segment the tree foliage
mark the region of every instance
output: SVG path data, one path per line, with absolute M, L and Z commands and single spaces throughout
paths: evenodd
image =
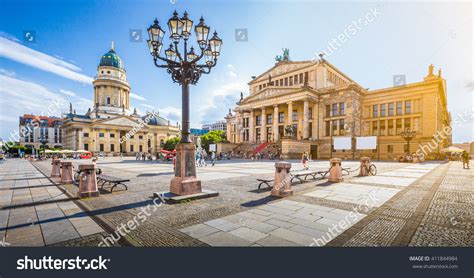
M 169 151 L 173 151 L 176 147 L 176 146 L 180 141 L 180 137 L 176 137 L 166 140 L 166 141 L 163 146 L 163 149 Z
M 219 143 L 225 140 L 225 135 L 224 131 L 220 130 L 209 131 L 208 133 L 201 136 L 201 144 L 203 148 L 207 151 L 209 150 L 209 145 L 212 144 Z

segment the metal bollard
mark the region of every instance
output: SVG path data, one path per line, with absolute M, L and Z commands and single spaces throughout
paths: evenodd
M 61 166 L 60 168 L 61 161 L 58 159 L 53 159 L 52 163 L 51 178 L 56 178 L 61 177 Z
M 343 180 L 342 177 L 342 164 L 341 159 L 337 158 L 333 158 L 331 159 L 330 160 L 330 171 L 328 181 L 331 182 L 340 182 Z
M 369 174 L 370 158 L 368 157 L 361 157 L 360 160 L 360 169 L 359 176 L 368 176 Z
M 72 162 L 66 161 L 67 162 L 63 162 L 65 161 L 61 162 L 61 183 L 66 184 L 74 183 L 73 182 L 73 176 L 72 171 L 73 165 L 72 167 Z
M 81 171 L 79 189 L 77 195 L 79 198 L 92 197 L 98 197 L 100 194 L 98 190 L 96 175 L 96 171 L 95 164 L 81 164 L 83 165 L 79 165 L 79 170 Z
M 292 177 L 290 173 L 291 163 L 287 162 L 275 162 L 275 168 L 274 185 L 271 191 L 271 196 L 281 197 L 285 197 L 293 195 L 293 190 L 291 188 L 291 181 Z

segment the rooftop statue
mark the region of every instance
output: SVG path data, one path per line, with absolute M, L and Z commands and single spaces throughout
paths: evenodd
M 277 56 L 276 55 L 275 60 L 279 62 L 282 61 L 290 61 L 289 53 L 289 49 L 287 48 L 282 48 L 283 54 L 282 56 Z

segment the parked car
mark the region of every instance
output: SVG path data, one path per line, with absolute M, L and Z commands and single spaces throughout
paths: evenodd
M 92 153 L 90 152 L 85 152 L 87 153 L 82 153 L 80 156 L 81 159 L 91 159 L 92 157 Z

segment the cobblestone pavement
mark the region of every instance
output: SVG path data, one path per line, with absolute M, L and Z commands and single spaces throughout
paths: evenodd
M 209 166 L 198 168 L 198 175 L 203 183 L 203 188 L 218 191 L 220 196 L 180 204 L 162 205 L 141 224 L 139 228 L 128 233 L 125 239 L 128 243 L 139 246 L 198 246 L 206 244 L 179 230 L 186 227 L 247 210 L 256 206 L 277 201 L 269 196 L 269 191 L 257 191 L 256 178 L 272 178 L 274 171 L 274 161 L 219 161 L 214 167 Z M 107 189 L 101 190 L 101 197 L 80 200 L 95 218 L 107 223 L 109 227 L 108 232 L 113 233 L 116 227 L 134 218 L 149 205 L 154 206 L 151 197 L 154 192 L 164 192 L 169 190 L 169 183 L 173 175 L 171 164 L 126 159 L 122 161 L 112 158 L 100 159 L 98 165 L 105 174 L 127 178 L 131 179 L 128 191 L 115 190 L 111 195 Z M 303 192 L 324 181 L 302 183 L 294 185 L 295 192 Z M 379 171 L 397 169 L 402 165 L 395 163 L 380 163 Z M 311 169 L 329 169 L 327 161 L 311 162 Z M 33 163 L 46 173 L 50 171 L 50 162 L 45 161 Z M 75 197 L 77 190 L 77 185 L 63 185 L 65 189 Z M 354 162 L 347 162 L 344 167 L 351 167 L 355 170 L 360 163 Z M 292 168 L 297 170 L 302 168 L 301 163 L 295 162 Z M 91 161 L 73 161 L 77 170 L 77 164 Z
M 424 246 L 438 243 L 426 239 L 427 235 L 433 232 L 432 220 L 423 218 L 428 207 L 433 210 L 448 210 L 459 217 L 452 219 L 461 227 L 472 224 L 472 206 L 463 215 L 455 212 L 472 205 L 472 199 L 452 192 L 473 187 L 468 185 L 450 183 L 443 186 L 436 186 L 447 170 L 455 170 L 458 165 L 433 163 L 415 164 L 406 164 L 377 161 L 378 175 L 374 177 L 354 177 L 355 171 L 341 183 L 331 184 L 323 180 L 293 184 L 294 195 L 283 200 L 270 197 L 267 190 L 258 191 L 255 178 L 273 178 L 274 161 L 224 161 L 216 165 L 198 168 L 198 175 L 203 184 L 203 188 L 218 191 L 220 196 L 178 204 L 160 204 L 137 229 L 129 232 L 125 238 L 126 242 L 138 246 L 321 246 L 328 242 L 328 246 L 365 246 L 416 245 L 413 240 Z M 107 174 L 131 179 L 128 191 L 115 190 L 111 195 L 107 189 L 101 190 L 101 197 L 80 200 L 94 218 L 108 224 L 107 233 L 113 233 L 115 228 L 137 216 L 143 210 L 154 206 L 151 197 L 154 192 L 164 192 L 169 190 L 169 182 L 172 177 L 172 164 L 108 158 L 99 161 L 98 166 Z M 444 201 L 447 195 L 466 201 L 456 209 L 450 202 L 432 204 L 438 188 L 447 190 L 437 198 Z M 328 169 L 328 161 L 311 162 L 310 168 L 319 170 Z M 51 165 L 47 161 L 34 164 L 45 172 L 49 171 Z M 65 189 L 73 196 L 77 190 L 77 185 L 64 185 Z M 356 170 L 358 162 L 343 161 L 344 166 Z M 302 168 L 297 161 L 291 166 L 297 170 Z M 80 246 L 85 243 L 71 241 L 71 245 Z M 73 161 L 76 166 L 87 161 Z M 93 238 L 86 244 L 96 245 Z
M 5 246 L 39 246 L 58 245 L 71 240 L 80 241 L 105 231 L 82 211 L 73 201 L 60 190 L 47 178 L 27 161 L 18 159 L 12 159 L 0 162 L 0 237 L 3 241 Z

